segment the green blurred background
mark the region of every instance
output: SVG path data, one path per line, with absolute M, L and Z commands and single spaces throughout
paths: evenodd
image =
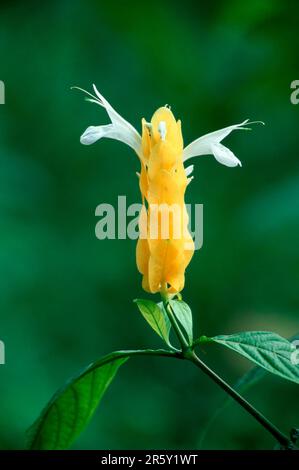
M 204 203 L 204 245 L 188 267 L 184 297 L 193 309 L 197 334 L 229 334 L 240 330 L 267 329 L 288 337 L 298 332 L 299 286 L 299 187 L 298 128 L 299 108 L 290 103 L 290 82 L 298 78 L 298 39 L 299 2 L 262 0 L 203 2 L 180 1 L 120 2 L 64 0 L 41 2 L 1 2 L 0 37 L 0 78 L 6 84 L 6 104 L 0 107 L 0 205 L 1 221 L 0 244 L 0 337 L 6 345 L 6 366 L 0 366 L 1 402 L 0 448 L 22 448 L 24 433 L 57 388 L 78 369 L 102 355 L 118 348 L 161 347 L 160 341 L 138 313 L 131 299 L 144 296 L 135 264 L 135 242 L 130 240 L 98 241 L 94 235 L 96 206 L 102 202 L 116 204 L 118 195 L 127 195 L 128 203 L 139 202 L 139 191 L 135 172 L 140 168 L 136 157 L 129 147 L 107 139 L 88 148 L 79 144 L 79 136 L 88 125 L 109 123 L 104 110 L 84 102 L 82 94 L 69 88 L 74 84 L 89 90 L 93 82 L 122 115 L 140 130 L 140 118 L 149 118 L 156 108 L 168 102 L 181 122 L 186 143 L 207 132 L 251 118 L 266 121 L 266 127 L 254 126 L 252 133 L 238 132 L 224 141 L 243 162 L 243 167 L 231 169 L 220 165 L 211 157 L 195 159 L 195 177 L 187 192 L 186 202 Z M 138 358 L 124 365 L 110 388 L 88 430 L 77 441 L 75 449 L 196 448 L 211 412 L 221 404 L 224 393 L 191 365 L 167 360 Z M 202 446 L 208 449 L 260 449 L 273 447 L 273 441 L 253 419 L 233 404 L 215 420 Z M 245 396 L 286 432 L 299 422 L 298 386 L 269 376 Z M 232 383 L 251 366 L 248 362 L 213 345 L 203 352 L 205 360 Z

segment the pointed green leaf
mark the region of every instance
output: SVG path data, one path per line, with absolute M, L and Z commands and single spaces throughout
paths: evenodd
M 262 367 L 268 371 L 292 382 L 299 383 L 299 367 L 298 363 L 295 359 L 297 354 L 295 346 L 287 340 L 274 333 L 261 331 L 254 331 L 252 332 L 245 332 L 232 335 L 221 335 L 211 338 L 211 340 L 235 351 Z
M 38 419 L 28 431 L 28 444 L 27 448 L 31 449 L 48 450 L 59 450 L 68 449 L 79 435 L 85 428 L 89 422 L 105 392 L 112 381 L 118 369 L 129 358 L 119 353 L 113 353 L 92 364 L 71 380 L 59 391 L 54 396 L 43 411 Z
M 134 302 L 136 303 L 141 313 L 145 319 L 157 334 L 171 347 L 169 340 L 169 336 L 171 325 L 167 315 L 163 309 L 153 301 L 141 299 L 136 299 Z
M 192 312 L 188 304 L 181 300 L 170 300 L 169 302 L 172 309 L 175 315 L 175 316 L 181 325 L 184 329 L 187 335 L 189 340 L 189 344 L 192 344 L 193 340 L 193 325 Z
M 267 375 L 267 371 L 259 366 L 255 366 L 245 373 L 236 383 L 234 387 L 235 389 L 241 393 L 242 393 L 246 391 L 261 380 Z M 294 341 L 298 341 L 299 337 L 299 336 L 298 332 L 297 334 L 292 336 L 293 337 L 288 338 L 288 341 L 292 342 Z M 232 400 L 229 396 L 228 401 Z

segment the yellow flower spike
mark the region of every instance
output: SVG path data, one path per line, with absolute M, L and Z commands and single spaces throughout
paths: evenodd
M 147 185 L 142 184 L 143 188 L 147 186 L 147 192 L 141 191 L 147 202 L 148 226 L 147 240 L 148 244 L 148 262 L 141 265 L 138 261 L 138 268 L 145 278 L 147 286 L 152 293 L 159 292 L 163 286 L 175 293 L 183 289 L 184 285 L 184 274 L 187 265 L 190 261 L 194 250 L 193 245 L 188 248 L 189 255 L 185 256 L 186 233 L 189 240 L 191 237 L 187 230 L 188 218 L 183 218 L 185 211 L 184 194 L 188 183 L 183 164 L 183 142 L 180 123 L 177 123 L 170 109 L 162 106 L 154 114 L 151 120 L 151 127 L 148 126 L 142 136 L 142 147 L 147 149 L 147 166 L 146 170 Z M 163 222 L 167 227 L 169 233 L 163 234 Z M 140 246 L 137 251 L 140 258 Z M 150 134 L 150 143 L 147 139 Z
M 136 253 L 137 266 L 139 271 L 143 276 L 142 287 L 149 292 L 160 292 L 164 295 L 168 293 L 175 294 L 183 290 L 185 279 L 185 271 L 194 253 L 194 242 L 188 230 L 188 217 L 184 200 L 185 191 L 192 178 L 193 164 L 184 169 L 184 162 L 196 156 L 207 155 L 213 155 L 218 162 L 230 167 L 241 165 L 237 157 L 226 147 L 221 143 L 232 131 L 240 129 L 248 129 L 248 125 L 253 124 L 247 120 L 239 124 L 227 127 L 218 131 L 210 133 L 197 139 L 184 148 L 181 127 L 181 122 L 176 120 L 170 109 L 166 106 L 159 108 L 153 115 L 150 123 L 142 118 L 142 137 L 131 124 L 121 117 L 93 85 L 95 96 L 83 90 L 89 97 L 89 101 L 93 102 L 106 109 L 111 122 L 107 125 L 88 127 L 81 137 L 81 143 L 89 145 L 104 137 L 116 139 L 130 146 L 136 153 L 140 159 L 141 167 L 139 182 L 143 205 L 140 217 L 140 237 L 137 244 Z

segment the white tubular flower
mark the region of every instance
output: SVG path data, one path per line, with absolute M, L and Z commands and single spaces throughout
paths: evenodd
M 248 119 L 239 124 L 230 126 L 214 132 L 205 135 L 195 140 L 186 147 L 183 152 L 183 160 L 184 162 L 193 157 L 204 155 L 213 155 L 218 162 L 229 167 L 234 167 L 241 164 L 240 160 L 236 157 L 232 151 L 220 143 L 222 140 L 235 130 L 250 130 L 250 128 L 242 126 L 253 124 L 258 122 L 263 123 L 259 121 L 251 122 Z
M 142 152 L 141 137 L 135 128 L 114 110 L 114 109 L 100 93 L 93 84 L 94 95 L 78 87 L 74 87 L 86 93 L 89 97 L 87 100 L 97 104 L 105 109 L 111 121 L 110 124 L 95 126 L 89 126 L 82 135 L 80 139 L 81 143 L 85 145 L 89 145 L 104 137 L 121 141 L 131 147 L 137 154 L 140 160 L 144 162 L 144 156 Z M 222 144 L 222 140 L 228 136 L 233 130 L 250 130 L 250 128 L 244 126 L 256 123 L 261 121 L 250 122 L 248 119 L 241 123 L 230 126 L 214 132 L 205 135 L 195 140 L 186 147 L 183 151 L 183 163 L 194 156 L 213 155 L 218 162 L 229 167 L 241 166 L 240 160 L 235 156 L 233 152 Z M 163 142 L 167 138 L 167 131 L 166 122 L 162 120 L 158 123 L 158 131 Z M 194 177 L 189 177 L 193 171 L 193 165 L 189 165 L 185 170 L 189 183 Z M 152 123 L 145 123 L 151 132 Z
M 95 96 L 80 88 L 74 87 L 82 91 L 91 97 L 87 100 L 99 105 L 105 109 L 111 121 L 111 124 L 98 126 L 91 126 L 87 128 L 80 138 L 80 142 L 85 145 L 89 145 L 92 144 L 103 137 L 109 138 L 121 141 L 131 147 L 141 159 L 141 136 L 132 125 L 119 115 L 103 96 L 100 94 L 95 85 L 92 85 L 96 96 Z

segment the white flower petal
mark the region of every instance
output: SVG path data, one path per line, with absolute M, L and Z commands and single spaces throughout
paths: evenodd
M 107 137 L 112 126 L 110 123 L 109 125 L 103 126 L 89 126 L 80 138 L 80 140 L 81 144 L 86 145 L 90 145 L 92 144 L 103 137 Z
M 246 124 L 250 124 L 248 119 L 243 122 L 239 124 L 230 126 L 214 132 L 205 135 L 199 138 L 192 142 L 184 149 L 183 154 L 183 162 L 193 157 L 203 155 L 209 155 L 213 153 L 211 146 L 213 144 L 219 143 L 226 137 L 234 130 L 243 129 L 249 129 L 243 126 Z
M 138 155 L 140 154 L 141 144 L 141 136 L 134 127 L 114 110 L 114 109 L 97 89 L 95 85 L 93 85 L 94 90 L 96 94 L 99 99 L 99 104 L 105 108 L 110 118 L 112 123 L 116 127 L 114 128 L 119 128 L 119 136 L 122 136 L 122 139 L 117 139 L 122 141 L 133 148 Z
M 192 174 L 192 173 L 194 169 L 194 165 L 191 165 L 185 168 L 185 173 L 187 177 Z
M 213 143 L 215 144 L 211 144 L 211 146 L 212 152 L 216 160 L 220 163 L 229 167 L 242 166 L 242 165 L 239 159 L 234 155 L 232 151 L 220 143 Z
M 120 141 L 128 145 L 135 150 L 138 144 L 138 150 L 139 148 L 139 143 L 135 140 L 135 136 L 129 133 L 121 126 L 115 126 L 113 123 L 108 125 L 98 126 L 89 126 L 86 130 L 82 135 L 80 139 L 80 142 L 85 145 L 89 145 L 104 137 Z
M 118 140 L 130 146 L 137 154 L 141 159 L 141 137 L 134 127 L 116 112 L 112 106 L 108 102 L 100 93 L 94 85 L 93 86 L 96 96 L 94 96 L 84 90 L 80 89 L 92 97 L 87 99 L 105 108 L 109 117 L 111 120 L 111 124 L 102 126 L 92 126 L 88 127 L 81 137 L 80 142 L 86 145 L 89 145 L 104 137 Z

